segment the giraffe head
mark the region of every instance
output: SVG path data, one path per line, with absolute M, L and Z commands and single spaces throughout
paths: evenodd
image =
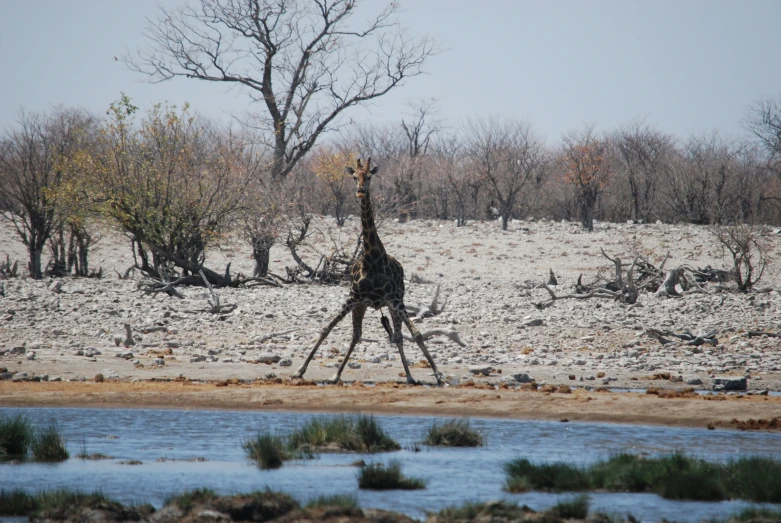
M 363 198 L 368 194 L 370 182 L 372 175 L 377 173 L 378 167 L 371 167 L 371 156 L 367 160 L 364 166 L 360 158 L 356 161 L 357 168 L 355 169 L 349 166 L 345 168 L 345 174 L 352 175 L 356 182 L 356 196 L 359 198 Z

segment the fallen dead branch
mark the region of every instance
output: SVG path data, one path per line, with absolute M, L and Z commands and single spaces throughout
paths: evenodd
M 432 317 L 441 314 L 444 310 L 447 300 L 447 299 L 444 300 L 441 306 L 439 306 L 439 300 L 441 285 L 438 285 L 433 299 L 430 305 L 417 307 L 419 306 L 410 305 L 406 306 L 407 311 L 412 315 L 419 319 Z
M 433 329 L 428 331 L 421 333 L 424 341 L 429 339 L 435 336 L 446 336 L 461 347 L 465 347 L 467 346 L 461 339 L 459 335 L 455 330 L 441 329 Z M 413 338 L 407 335 L 404 335 L 403 338 L 408 341 L 413 342 Z
M 210 306 L 209 313 L 216 314 L 226 314 L 235 310 L 239 306 L 236 304 L 229 304 L 221 305 L 219 297 L 205 276 L 203 270 L 200 270 L 199 273 L 204 283 L 207 287 L 211 295 L 211 299 L 207 301 Z
M 664 331 L 652 328 L 647 328 L 646 333 L 648 336 L 655 339 L 665 346 L 676 341 L 665 338 L 665 336 L 677 338 L 679 340 L 684 341 L 683 345 L 692 346 L 710 345 L 714 346 L 718 345 L 718 341 L 715 330 L 702 333 L 696 335 L 687 330 L 680 334 L 667 330 Z

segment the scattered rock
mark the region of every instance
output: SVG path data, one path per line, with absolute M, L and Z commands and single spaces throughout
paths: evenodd
M 287 367 L 292 366 L 292 359 L 288 358 L 285 358 L 279 361 L 279 365 L 283 367 Z
M 105 382 L 104 381 L 104 375 L 101 373 L 97 373 L 94 378 L 94 382 L 99 383 Z
M 747 379 L 744 377 L 722 376 L 720 377 L 715 377 L 712 382 L 714 390 L 733 391 L 740 391 L 747 390 Z
M 474 365 L 469 367 L 469 372 L 473 375 L 479 375 L 488 376 L 493 371 L 493 367 L 489 365 Z

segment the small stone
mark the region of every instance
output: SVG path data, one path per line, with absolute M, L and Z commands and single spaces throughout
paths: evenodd
M 713 381 L 714 390 L 737 391 L 747 390 L 747 381 L 745 377 L 739 377 L 723 376 L 714 378 Z
M 516 374 L 513 374 L 512 377 L 516 382 L 523 383 L 529 383 L 535 381 L 534 378 L 533 378 L 526 373 L 520 373 Z
M 271 353 L 265 353 L 258 356 L 257 361 L 261 363 L 267 363 L 267 364 L 279 362 L 282 358 L 278 355 Z
M 10 355 L 21 355 L 25 353 L 27 349 L 23 346 L 16 346 L 18 347 L 13 347 L 10 351 Z
M 349 362 L 348 365 L 349 368 L 354 369 L 359 369 L 361 368 L 361 364 L 357 362 Z
M 116 354 L 117 359 L 118 358 L 122 358 L 128 360 L 133 359 L 134 356 L 132 352 L 121 352 Z
M 292 366 L 292 359 L 288 358 L 283 358 L 285 359 L 280 360 L 279 365 L 283 367 L 287 367 Z
M 479 375 L 488 376 L 494 368 L 489 365 L 474 365 L 469 367 L 469 372 L 473 375 Z
M 30 351 L 26 353 L 26 359 L 31 361 L 34 360 L 35 360 L 36 354 L 34 351 Z
M 181 343 L 180 342 L 172 341 L 166 341 L 165 344 L 167 347 L 172 348 L 177 348 L 181 347 Z
M 689 385 L 702 385 L 703 381 L 699 378 L 698 377 L 694 377 L 686 380 L 686 384 Z
M 366 359 L 366 362 L 369 363 L 379 363 L 382 361 L 380 357 L 378 356 L 374 356 Z
M 274 379 L 277 377 L 275 373 L 272 372 L 270 373 L 265 374 L 264 378 L 267 379 Z
M 194 363 L 201 362 L 206 360 L 206 356 L 202 355 L 198 355 L 191 357 L 189 360 L 190 363 Z
M 99 383 L 105 382 L 104 381 L 104 375 L 101 373 L 97 373 L 94 378 L 94 382 Z
M 62 286 L 62 282 L 60 281 L 54 281 L 48 286 L 48 290 L 53 293 L 57 294 L 61 292 Z
M 165 360 L 162 358 L 156 358 L 153 363 L 155 365 L 160 366 L 164 366 L 165 364 Z

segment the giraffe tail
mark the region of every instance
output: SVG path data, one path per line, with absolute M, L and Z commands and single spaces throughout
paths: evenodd
M 381 318 L 381 322 L 384 328 L 389 336 L 390 341 L 393 342 L 393 335 L 389 320 L 384 314 Z

